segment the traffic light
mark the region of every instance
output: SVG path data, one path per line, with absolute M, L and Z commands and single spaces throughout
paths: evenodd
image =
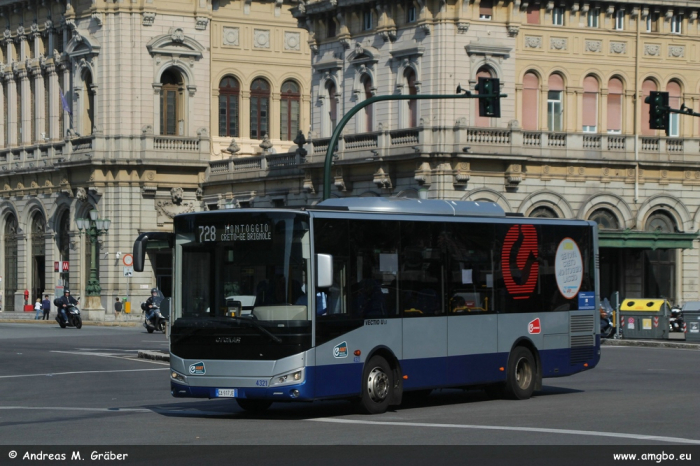
M 669 92 L 663 92 L 651 91 L 649 96 L 645 98 L 645 103 L 649 103 L 649 119 L 650 129 L 664 129 L 667 135 L 669 134 L 670 126 L 669 99 Z
M 479 77 L 476 89 L 479 95 L 491 95 L 491 97 L 479 97 L 479 117 L 487 117 L 500 118 L 500 83 L 498 78 L 489 78 Z

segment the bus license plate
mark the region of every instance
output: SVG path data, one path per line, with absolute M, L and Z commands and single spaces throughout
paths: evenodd
M 237 389 L 216 389 L 216 397 L 230 397 L 234 398 L 237 397 Z

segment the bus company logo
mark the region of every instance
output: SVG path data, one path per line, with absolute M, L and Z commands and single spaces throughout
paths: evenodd
M 192 375 L 204 375 L 206 372 L 205 366 L 203 362 L 198 362 L 191 364 L 189 367 L 189 373 Z
M 333 348 L 333 354 L 335 358 L 347 358 L 348 354 L 348 350 L 347 343 L 345 341 L 340 343 Z
M 513 225 L 508 231 L 504 239 L 501 255 L 502 269 L 506 289 L 513 299 L 528 299 L 534 290 L 537 282 L 539 265 L 538 260 L 538 242 L 537 231 L 533 225 Z
M 539 317 L 528 323 L 528 332 L 531 334 L 540 334 L 541 332 L 541 323 Z

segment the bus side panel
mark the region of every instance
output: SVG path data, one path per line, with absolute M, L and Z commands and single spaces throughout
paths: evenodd
M 507 354 L 498 354 L 497 335 L 497 314 L 467 314 L 448 317 L 448 362 L 447 385 L 466 385 L 500 381 L 504 380 L 505 374 L 499 370 L 507 359 Z
M 366 359 L 377 346 L 379 342 L 400 361 L 402 357 L 402 321 L 398 319 L 367 319 L 364 326 L 337 337 L 317 347 L 315 356 L 316 362 L 315 372 L 316 384 L 315 390 L 316 398 L 335 397 L 360 395 L 362 374 Z M 360 356 L 354 354 L 359 350 Z
M 402 364 L 403 374 L 409 377 L 403 381 L 404 389 L 410 390 L 414 388 L 430 386 L 444 386 L 447 382 L 447 331 L 448 317 L 415 317 L 404 319 L 403 324 L 403 359 Z

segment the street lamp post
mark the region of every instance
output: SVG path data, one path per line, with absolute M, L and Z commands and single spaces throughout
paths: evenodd
M 91 253 L 90 274 L 86 291 L 87 297 L 96 296 L 100 296 L 101 292 L 101 288 L 97 274 L 97 265 L 96 267 L 97 253 L 96 246 L 99 240 L 99 236 L 107 233 L 111 224 L 111 220 L 107 219 L 99 219 L 97 210 L 94 209 L 89 212 L 90 218 L 78 218 L 76 221 L 80 234 L 85 230 L 86 237 L 90 243 L 91 247 Z

